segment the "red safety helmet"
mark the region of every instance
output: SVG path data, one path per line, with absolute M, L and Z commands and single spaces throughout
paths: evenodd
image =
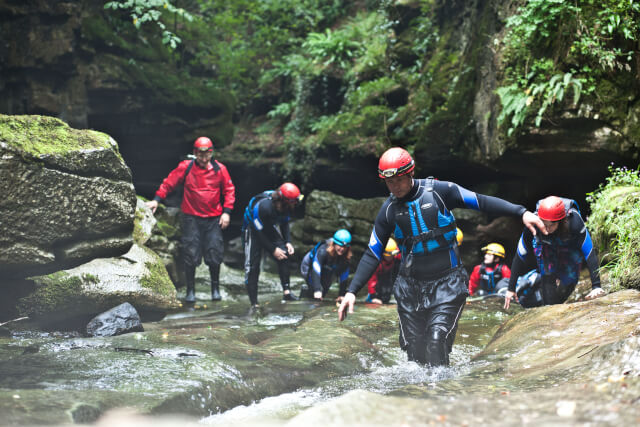
M 200 137 L 195 140 L 194 145 L 193 147 L 194 151 L 213 151 L 213 145 L 211 140 L 207 137 Z
M 301 193 L 299 188 L 294 184 L 289 182 L 285 182 L 279 187 L 279 191 L 282 196 L 289 201 L 301 201 L 303 197 Z
M 537 212 L 540 219 L 548 221 L 557 221 L 561 220 L 566 217 L 566 212 L 564 203 L 562 199 L 556 196 L 549 196 L 541 201 L 538 207 Z
M 405 149 L 398 147 L 393 147 L 383 153 L 379 160 L 378 171 L 379 177 L 384 179 L 407 174 L 414 170 L 415 164 L 411 156 Z

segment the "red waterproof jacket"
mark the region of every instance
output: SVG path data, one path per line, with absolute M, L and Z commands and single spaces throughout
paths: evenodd
M 235 187 L 225 166 L 215 159 L 208 163 L 206 168 L 201 168 L 195 161 L 184 182 L 184 195 L 180 209 L 186 214 L 202 217 L 220 216 L 223 212 L 230 213 L 233 208 L 235 200 Z M 184 160 L 163 181 L 156 193 L 156 199 L 163 200 L 180 184 L 191 160 Z M 220 202 L 223 198 L 224 205 Z
M 383 256 L 380 262 L 375 271 L 369 279 L 367 283 L 368 289 L 368 294 L 376 294 L 376 286 L 380 278 L 386 276 L 391 280 L 391 271 L 394 267 L 396 263 L 401 261 L 401 253 L 396 254 L 396 255 L 389 259 Z
M 478 289 L 482 289 L 482 285 L 481 264 L 475 266 L 470 276 L 468 291 L 472 297 Z M 503 264 L 499 264 L 500 270 L 501 278 L 510 278 L 511 274 L 511 270 L 507 265 Z M 485 265 L 486 272 L 492 272 L 493 268 Z

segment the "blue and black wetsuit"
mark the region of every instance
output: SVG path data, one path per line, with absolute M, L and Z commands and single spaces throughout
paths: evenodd
M 327 293 L 335 276 L 339 283 L 339 295 L 342 296 L 346 293 L 346 287 L 349 274 L 349 262 L 343 257 L 331 257 L 327 251 L 330 239 L 319 243 L 306 254 L 301 263 L 300 270 L 302 276 L 306 281 L 311 293 L 322 291 L 323 298 Z
M 403 262 L 394 287 L 400 322 L 400 345 L 408 354 L 410 360 L 433 365 L 446 365 L 455 335 L 458 320 L 468 295 L 467 282 L 468 276 L 460 261 L 456 239 L 456 223 L 450 209 L 459 208 L 475 209 L 493 215 L 503 215 L 522 216 L 526 211 L 525 207 L 513 204 L 501 199 L 472 192 L 454 183 L 429 179 L 414 179 L 413 186 L 408 195 L 401 199 L 391 196 L 383 204 L 378 214 L 368 246 L 358 266 L 353 279 L 348 288 L 348 292 L 357 293 L 365 284 L 379 263 L 387 241 L 392 235 L 400 244 L 403 256 Z
M 242 232 L 245 260 L 245 281 L 251 304 L 257 305 L 258 283 L 262 254 L 264 250 L 273 257 L 274 250 L 278 247 L 286 252 L 286 243 L 290 243 L 289 216 L 285 214 L 278 212 L 271 197 L 272 191 L 265 191 L 252 198 L 245 210 Z M 283 291 L 289 289 L 290 272 L 288 259 L 276 260 L 281 283 Z
M 509 284 L 509 291 L 516 292 L 517 279 L 526 273 L 529 267 L 535 262 L 537 270 L 541 275 L 540 291 L 522 289 L 518 291 L 520 302 L 525 308 L 544 305 L 559 304 L 565 302 L 574 289 L 578 281 L 583 260 L 585 260 L 590 273 L 592 288 L 600 288 L 599 263 L 597 251 L 593 244 L 591 237 L 578 210 L 574 208 L 569 208 L 566 216 L 554 233 L 545 236 L 539 233 L 534 237 L 529 229 L 525 228 L 518 243 L 517 252 L 512 264 L 512 272 Z

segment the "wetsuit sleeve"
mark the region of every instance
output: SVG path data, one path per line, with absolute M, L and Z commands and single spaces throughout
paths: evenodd
M 266 248 L 272 254 L 276 247 L 282 247 L 285 243 L 276 227 L 276 214 L 273 205 L 269 199 L 263 199 L 258 202 L 254 208 L 252 227 L 257 232 L 258 238 L 265 249 Z
M 326 245 L 322 244 L 318 249 L 312 261 L 312 268 L 310 274 L 310 282 L 313 292 L 318 292 L 322 291 L 321 281 L 322 269 L 325 264 L 327 256 Z
M 235 187 L 227 169 L 225 166 L 218 162 L 220 169 L 222 182 L 221 183 L 223 198 L 223 212 L 230 214 L 234 207 L 235 199 Z
M 476 265 L 473 270 L 470 276 L 468 289 L 471 296 L 473 296 L 475 292 L 478 288 L 480 284 L 480 265 Z
M 387 218 L 387 211 L 392 209 L 390 199 L 387 199 L 381 208 L 375 221 L 368 245 L 359 263 L 353 278 L 349 286 L 347 291 L 356 294 L 367 282 L 376 269 L 380 261 L 387 241 L 393 231 L 393 227 L 395 223 L 390 223 Z
M 518 278 L 522 275 L 526 273 L 526 262 L 534 257 L 533 250 L 533 236 L 531 232 L 528 228 L 525 228 L 518 242 L 516 253 L 513 260 L 511 270 L 511 275 L 509 279 L 509 291 L 515 292 Z
M 346 292 L 347 286 L 347 282 L 350 271 L 350 269 L 348 263 L 345 263 L 343 270 L 340 274 L 338 278 L 339 284 L 339 296 L 344 296 Z
M 154 200 L 161 201 L 165 199 L 182 181 L 184 177 L 186 170 L 190 163 L 189 159 L 180 163 L 177 168 L 171 171 L 169 175 L 165 178 L 158 189 L 155 194 Z
M 291 242 L 289 221 L 287 221 L 283 223 L 280 223 L 280 227 L 281 233 L 285 243 L 289 243 Z
M 596 248 L 593 244 L 590 234 L 586 227 L 583 220 L 577 212 L 572 212 L 569 218 L 569 229 L 572 234 L 577 234 L 578 236 L 577 241 L 579 242 L 581 251 L 586 261 L 586 263 L 590 273 L 592 288 L 597 288 L 601 287 L 599 272 L 599 260 Z
M 459 208 L 471 209 L 481 211 L 491 215 L 500 216 L 516 216 L 521 217 L 527 211 L 524 206 L 514 204 L 502 199 L 473 192 L 452 182 L 442 181 L 436 181 L 434 184 L 434 190 L 443 197 L 445 203 L 448 209 Z

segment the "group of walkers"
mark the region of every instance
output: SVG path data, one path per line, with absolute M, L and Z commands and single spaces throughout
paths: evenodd
M 605 293 L 600 287 L 598 257 L 577 205 L 573 200 L 550 196 L 538 202 L 535 213 L 502 199 L 473 192 L 452 182 L 414 178 L 415 162 L 406 150 L 396 147 L 386 151 L 379 159 L 378 174 L 391 193 L 378 212 L 369 241 L 350 282 L 348 282 L 352 235 L 345 229 L 337 230 L 331 238 L 317 243 L 303 258 L 299 270 L 305 281 L 299 297 L 323 300 L 334 280 L 339 283 L 338 316 L 340 322 L 353 312 L 357 292 L 367 284 L 368 292 L 365 302 L 379 304 L 388 303 L 394 294 L 399 318 L 400 344 L 410 360 L 431 366 L 448 365 L 459 318 L 469 295 L 501 294 L 505 299 L 504 306 L 507 310 L 514 299 L 526 308 L 565 302 L 575 287 L 582 264 L 585 260 L 591 276 L 592 290 L 586 298 L 595 298 Z M 213 159 L 213 145 L 207 137 L 200 137 L 194 144 L 195 160 L 181 162 L 162 183 L 153 201 L 146 203 L 154 212 L 160 202 L 179 185 L 185 185 L 182 206 L 182 240 L 187 289 L 186 302 L 195 302 L 194 287 L 195 268 L 203 256 L 211 274 L 211 297 L 219 301 L 219 273 L 223 247 L 222 230 L 228 226 L 235 199 L 235 188 L 224 165 Z M 278 189 L 261 193 L 252 198 L 244 212 L 242 235 L 245 259 L 245 282 L 252 307 L 258 306 L 258 281 L 263 251 L 270 254 L 277 262 L 284 300 L 298 300 L 290 288 L 290 261 L 294 252 L 289 229 L 290 215 L 303 197 L 295 184 L 285 182 Z M 485 257 L 469 277 L 460 260 L 459 247 L 462 234 L 451 211 L 456 208 L 479 210 L 493 216 L 514 216 L 521 219 L 524 226 L 511 267 L 507 267 L 505 249 L 500 243 L 492 243 L 482 248 Z M 537 267 L 527 273 L 527 264 L 533 261 Z

